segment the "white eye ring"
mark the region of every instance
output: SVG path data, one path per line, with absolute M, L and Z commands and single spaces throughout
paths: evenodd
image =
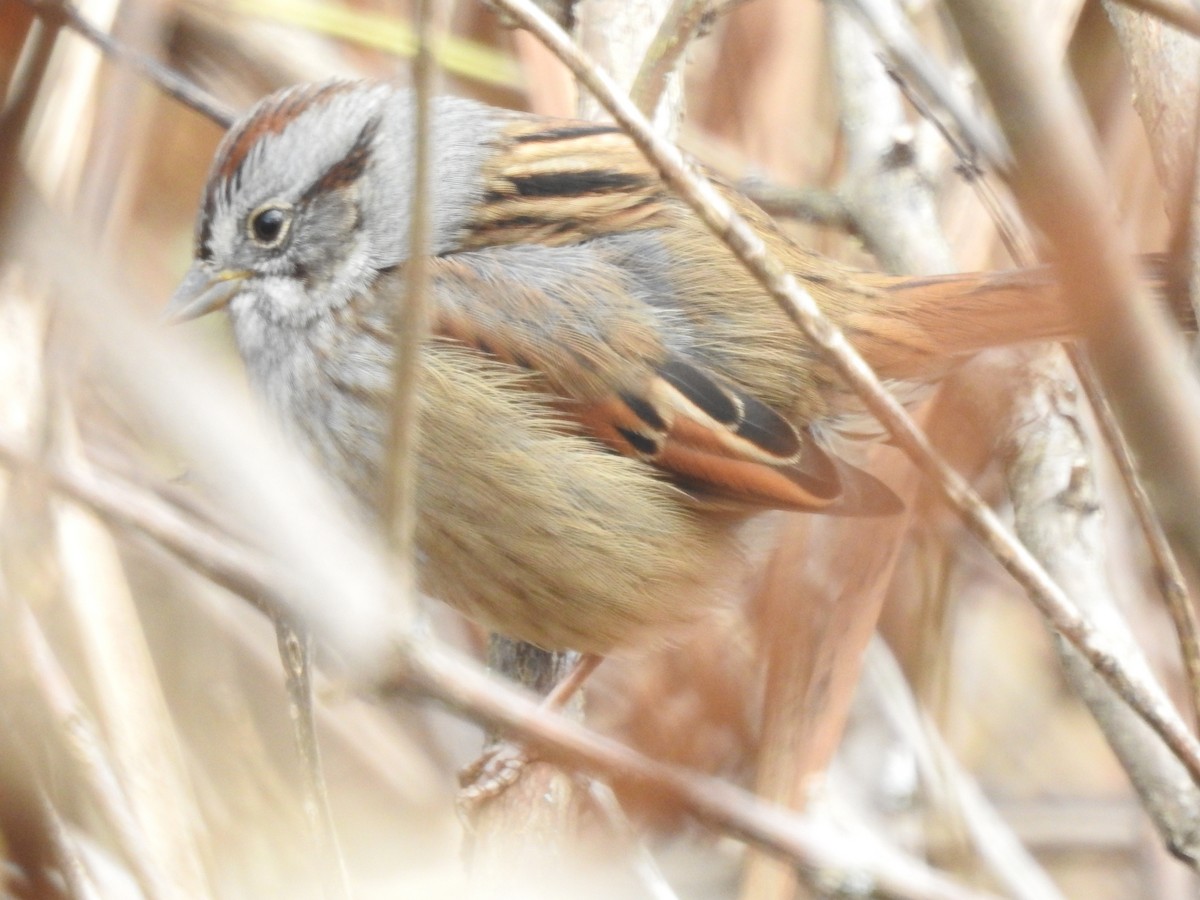
M 293 216 L 291 205 L 280 201 L 272 201 L 257 208 L 247 219 L 246 229 L 248 237 L 255 243 L 264 248 L 275 248 L 281 245 L 288 235 Z

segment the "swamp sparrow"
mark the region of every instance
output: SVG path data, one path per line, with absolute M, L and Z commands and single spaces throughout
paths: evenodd
M 900 503 L 884 485 L 835 456 L 831 441 L 857 411 L 854 397 L 736 259 L 665 186 L 627 137 L 612 125 L 537 117 L 447 97 L 434 101 L 430 284 L 432 333 L 421 354 L 416 536 L 421 587 L 500 632 L 544 646 L 599 653 L 687 619 L 730 589 L 748 518 L 767 508 L 858 516 L 895 512 Z M 213 164 L 199 214 L 195 262 L 171 303 L 175 318 L 191 318 L 227 306 L 250 379 L 308 451 L 370 514 L 376 511 L 391 384 L 393 304 L 404 301 L 414 108 L 409 92 L 384 83 L 336 81 L 287 89 L 263 100 L 226 135 Z M 1050 277 L 1040 272 L 899 278 L 853 270 L 793 244 L 758 207 L 718 181 L 721 189 L 882 377 L 925 385 L 982 347 L 1065 335 L 1073 330 Z

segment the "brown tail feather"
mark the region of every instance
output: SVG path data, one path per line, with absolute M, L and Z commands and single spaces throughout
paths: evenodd
M 1069 339 L 1079 333 L 1078 325 L 1060 296 L 1060 287 L 1053 267 L 1043 267 L 995 273 L 959 274 L 880 281 L 882 292 L 879 302 L 849 313 L 842 325 L 856 347 L 881 375 L 906 379 L 931 377 L 957 360 L 987 348 L 1038 340 Z M 1142 258 L 1149 287 L 1166 302 L 1165 260 L 1157 255 Z M 1183 330 L 1196 331 L 1196 318 L 1189 304 L 1171 302 L 1171 312 Z

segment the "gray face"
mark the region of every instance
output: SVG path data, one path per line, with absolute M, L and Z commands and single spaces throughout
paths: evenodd
M 234 320 L 251 315 L 275 326 L 304 327 L 369 288 L 379 271 L 403 263 L 409 232 L 408 198 L 411 186 L 412 107 L 410 93 L 382 83 L 339 81 L 293 87 L 264 99 L 226 136 L 214 161 L 197 227 L 196 261 L 170 306 L 174 318 L 192 318 L 229 304 Z M 434 253 L 452 250 L 459 223 L 478 197 L 479 169 L 494 128 L 492 110 L 466 101 L 443 99 L 434 107 L 435 170 L 432 174 Z M 470 140 L 439 140 L 439 135 L 469 135 Z
M 196 262 L 172 304 L 177 315 L 194 317 L 231 301 L 234 314 L 251 310 L 279 324 L 302 324 L 346 300 L 366 284 L 379 263 L 360 224 L 363 218 L 362 199 L 375 159 L 385 104 L 395 93 L 387 86 L 348 82 L 291 88 L 264 100 L 226 136 L 214 161 L 197 227 Z

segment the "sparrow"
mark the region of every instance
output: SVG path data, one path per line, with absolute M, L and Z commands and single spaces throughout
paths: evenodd
M 861 407 L 829 365 L 728 250 L 665 185 L 627 136 L 611 124 L 548 118 L 443 96 L 431 104 L 429 328 L 420 359 L 415 539 L 420 587 L 496 631 L 548 648 L 598 653 L 665 634 L 736 592 L 754 558 L 755 524 L 768 509 L 841 516 L 889 515 L 902 508 L 894 493 L 847 458 L 863 432 Z M 391 408 L 394 306 L 405 301 L 413 172 L 414 102 L 410 92 L 387 82 L 339 80 L 287 88 L 258 102 L 224 137 L 211 168 L 197 219 L 194 262 L 170 304 L 170 316 L 186 320 L 226 308 L 251 381 L 289 432 L 368 517 L 379 518 L 385 440 Z M 714 183 L 882 378 L 915 397 L 971 355 L 990 346 L 1070 337 L 1077 330 L 1049 269 L 901 278 L 848 267 L 794 243 L 759 207 L 710 172 Z

